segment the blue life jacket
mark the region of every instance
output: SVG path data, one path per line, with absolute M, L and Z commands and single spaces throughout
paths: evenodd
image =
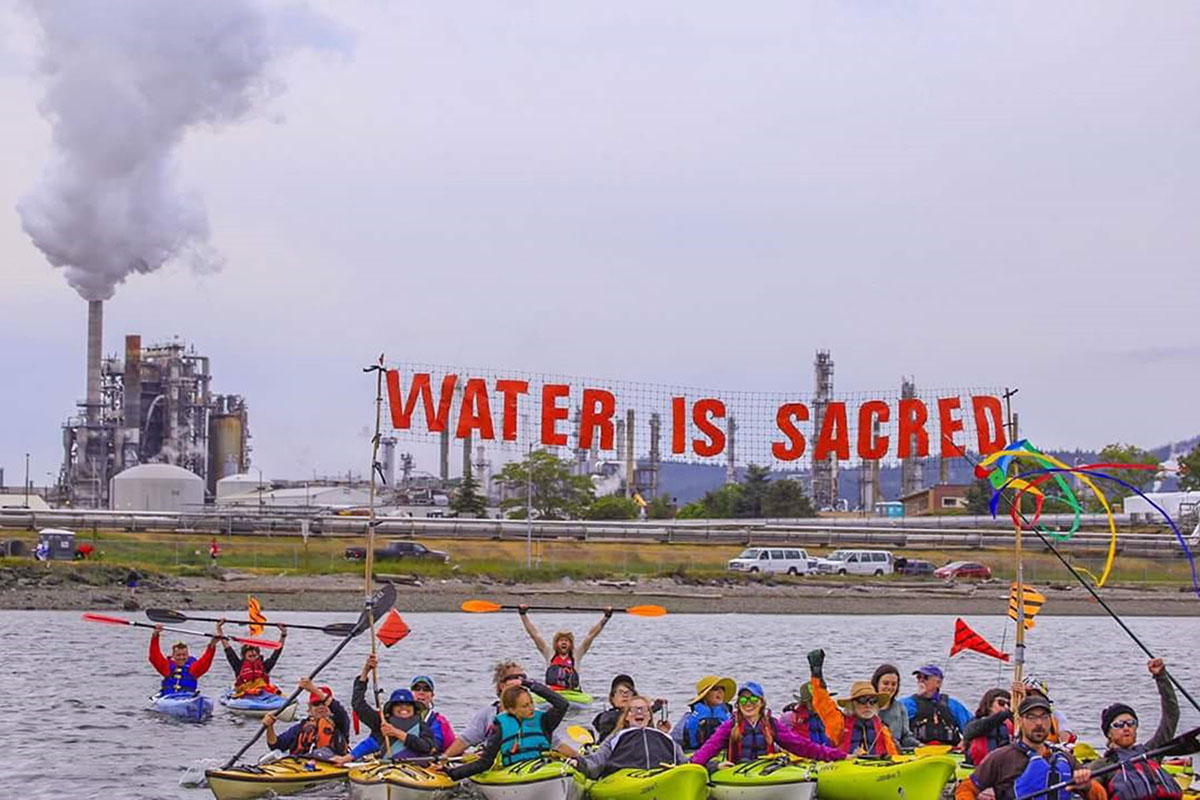
M 1040 755 L 1022 741 L 1017 741 L 1014 746 L 1028 756 L 1027 767 L 1013 783 L 1014 797 L 1022 797 L 1065 781 L 1070 781 L 1074 775 L 1066 753 L 1060 749 L 1052 747 L 1048 759 Z M 1044 792 L 1033 796 L 1033 800 L 1069 800 L 1072 793 L 1068 786 L 1052 794 Z
M 168 660 L 169 674 L 163 678 L 161 684 L 161 690 L 162 694 L 181 693 L 199 693 L 197 680 L 190 671 L 192 666 L 196 661 L 196 657 L 189 657 L 181 667 L 172 660 Z
M 740 724 L 741 739 L 736 743 L 732 734 L 729 738 L 727 753 L 728 760 L 733 763 L 742 763 L 753 761 L 766 755 L 773 755 L 776 749 L 773 744 L 774 736 L 771 743 L 768 743 L 765 731 L 765 726 L 773 724 L 772 718 L 764 714 L 756 725 L 751 726 L 744 719 Z
M 389 741 L 391 745 L 390 756 L 392 760 L 402 760 L 420 757 L 418 753 L 407 748 L 403 738 L 393 738 Z M 387 719 L 393 726 L 407 733 L 413 733 L 414 735 L 418 732 L 421 721 L 420 717 L 415 715 L 407 720 L 408 728 L 403 727 L 397 722 L 405 722 L 395 717 Z
M 495 721 L 500 731 L 501 742 L 499 755 L 502 766 L 507 766 L 518 762 L 536 759 L 545 751 L 552 749 L 552 744 L 543 729 L 544 711 L 535 710 L 530 718 L 521 720 L 509 712 L 498 714 Z
M 1156 760 L 1137 758 L 1146 752 L 1145 744 L 1138 744 L 1132 747 L 1114 750 L 1109 753 L 1115 755 L 1122 768 L 1108 775 L 1105 787 L 1111 800 L 1178 800 L 1183 797 L 1182 789 L 1172 776 L 1164 770 Z
M 714 707 L 701 702 L 691 707 L 691 711 L 688 715 L 684 726 L 682 747 L 686 750 L 696 750 L 702 746 L 722 723 L 730 718 L 730 711 L 727 704 L 722 704 Z

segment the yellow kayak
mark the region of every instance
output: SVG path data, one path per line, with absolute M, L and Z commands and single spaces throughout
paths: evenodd
M 349 772 L 350 800 L 446 800 L 453 794 L 456 784 L 443 773 L 433 771 L 419 765 L 400 762 L 384 762 L 354 769 Z
M 327 783 L 344 779 L 349 773 L 349 768 L 307 758 L 295 757 L 286 757 L 270 763 L 259 765 L 239 765 L 226 770 L 220 769 L 206 770 L 205 775 L 209 786 L 216 800 L 247 800 L 272 794 L 279 796 L 305 791 Z
M 945 787 L 954 777 L 957 765 L 955 759 L 946 755 L 914 756 L 901 755 L 894 758 L 857 758 L 819 764 L 817 771 L 817 796 L 822 800 L 894 800 L 900 796 L 908 800 L 939 800 Z

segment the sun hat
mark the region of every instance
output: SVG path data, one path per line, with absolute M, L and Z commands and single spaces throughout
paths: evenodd
M 424 683 L 429 686 L 430 691 L 435 691 L 435 684 L 433 679 L 426 675 L 417 675 L 410 682 L 410 689 L 421 683 Z
M 891 695 L 876 690 L 870 681 L 855 681 L 851 686 L 850 691 L 848 696 L 837 700 L 838 705 L 844 708 L 850 708 L 853 704 L 854 700 L 866 697 L 873 697 L 878 705 L 882 703 Z
M 739 696 L 743 692 L 748 692 L 755 696 L 765 700 L 765 694 L 762 687 L 759 683 L 753 681 L 749 681 L 742 684 L 739 688 L 737 692 Z
M 726 700 L 731 700 L 737 689 L 735 682 L 730 677 L 721 677 L 713 675 L 706 675 L 696 682 L 696 694 L 687 704 L 692 705 L 700 701 L 713 689 L 718 687 L 724 689 Z
M 944 674 L 940 668 L 934 664 L 927 664 L 913 671 L 913 675 L 928 677 L 936 677 L 944 680 Z

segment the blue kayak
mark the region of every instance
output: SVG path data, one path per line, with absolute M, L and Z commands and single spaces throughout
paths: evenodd
M 287 698 L 279 694 L 265 692 L 233 698 L 231 690 L 227 690 L 220 698 L 220 703 L 234 712 L 247 716 L 261 717 L 267 713 L 272 713 L 278 716 L 284 716 L 290 719 L 291 715 L 280 715 L 279 711 L 283 708 Z M 293 713 L 297 703 L 293 703 L 287 709 Z
M 201 722 L 211 717 L 213 709 L 213 702 L 207 697 L 197 693 L 171 693 L 155 695 L 149 699 L 152 710 L 182 721 L 193 722 Z

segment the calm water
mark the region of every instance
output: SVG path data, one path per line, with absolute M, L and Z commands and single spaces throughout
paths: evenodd
M 0 773 L 0 798 L 210 798 L 208 790 L 179 786 L 186 769 L 225 759 L 252 735 L 256 721 L 235 717 L 218 705 L 213 719 L 202 726 L 168 722 L 144 709 L 159 680 L 146 660 L 148 632 L 84 622 L 73 612 L 0 612 L 0 673 L 11 722 L 3 737 L 6 765 Z M 684 615 L 658 619 L 614 618 L 583 663 L 584 688 L 601 696 L 616 672 L 632 673 L 643 693 L 669 699 L 672 719 L 679 717 L 699 675 L 713 673 L 762 682 L 772 707 L 781 708 L 807 673 L 806 651 L 820 645 L 828 652 L 826 674 L 833 687 L 845 691 L 851 680 L 868 677 L 878 663 L 891 660 L 905 672 L 933 660 L 948 669 L 946 689 L 973 709 L 984 690 L 1005 683 L 993 660 L 967 653 L 947 663 L 955 618 L 936 616 L 843 617 L 839 616 Z M 1074 729 L 1091 742 L 1099 742 L 1098 711 L 1109 702 L 1124 700 L 1141 710 L 1147 734 L 1158 721 L 1158 701 L 1142 655 L 1110 619 L 1042 617 L 1029 636 L 1028 670 L 1042 676 Z M 458 729 L 478 707 L 492 700 L 490 665 L 500 658 L 517 658 L 536 674 L 540 664 L 515 615 L 405 614 L 413 634 L 390 650 L 381 650 L 381 677 L 388 691 L 416 674 L 431 674 L 438 683 L 437 705 Z M 1200 696 L 1200 619 L 1133 619 L 1127 620 L 1194 696 Z M 316 665 L 338 641 L 319 632 L 292 631 L 274 678 L 282 686 Z M 354 641 L 321 676 L 348 705 L 351 683 L 370 647 L 364 638 Z M 534 617 L 546 637 L 559 628 L 573 629 L 578 639 L 595 620 L 591 615 L 547 614 Z M 971 619 L 971 623 L 994 644 L 1011 643 L 1012 625 L 1001 617 Z M 215 698 L 232 677 L 221 653 L 201 685 Z M 277 613 L 272 620 L 324 624 L 339 619 L 326 613 Z M 1182 727 L 1200 724 L 1200 715 L 1182 700 Z M 346 790 L 330 790 L 317 797 L 341 797 Z M 248 755 L 256 757 L 266 751 L 261 741 Z M 905 677 L 902 692 L 912 691 L 911 679 Z

